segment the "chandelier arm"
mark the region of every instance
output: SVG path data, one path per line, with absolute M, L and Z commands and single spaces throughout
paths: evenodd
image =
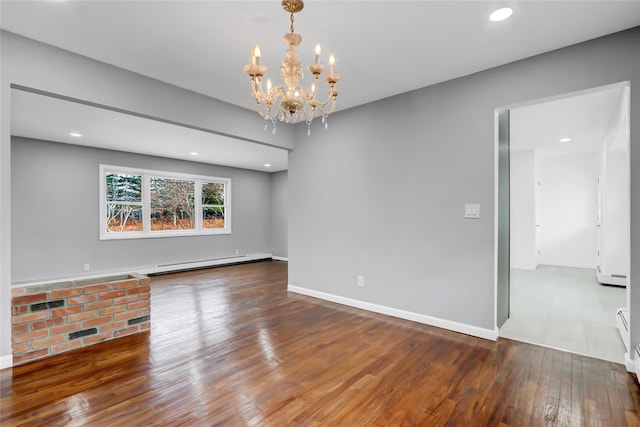
M 334 90 L 330 89 L 328 91 L 328 96 L 325 101 L 320 102 L 319 100 L 317 106 L 321 108 L 322 109 L 328 104 L 332 101 L 333 101 L 334 105 L 336 102 L 337 94 L 335 95 L 334 96 L 333 91 Z

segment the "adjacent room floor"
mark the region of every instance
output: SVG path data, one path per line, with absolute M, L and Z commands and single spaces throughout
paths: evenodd
M 618 363 L 624 363 L 625 347 L 617 329 L 615 315 L 617 308 L 626 306 L 626 288 L 599 284 L 596 279 L 594 271 L 589 269 L 547 266 L 539 266 L 535 271 L 511 269 L 510 317 L 500 330 L 500 336 L 530 343 L 543 345 Z

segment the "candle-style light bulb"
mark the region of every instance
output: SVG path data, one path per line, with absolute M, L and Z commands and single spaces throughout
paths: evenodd
M 267 93 L 269 96 L 272 87 L 272 83 L 269 77 L 266 84 L 267 89 Z
M 319 63 L 319 59 L 321 52 L 321 46 L 319 42 L 315 47 L 315 62 L 313 63 L 317 64 Z
M 329 57 L 330 71 L 331 75 L 332 73 L 333 75 L 334 71 L 335 58 L 332 52 Z
M 261 50 L 259 46 L 260 45 L 255 45 L 252 50 L 252 63 L 255 65 L 259 65 L 259 59 L 261 56 Z

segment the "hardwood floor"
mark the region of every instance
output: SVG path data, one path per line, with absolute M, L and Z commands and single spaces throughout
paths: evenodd
M 443 426 L 447 425 L 492 426 L 631 426 L 640 425 L 640 388 L 622 365 L 504 339 L 493 342 L 334 304 L 287 292 L 287 264 L 276 261 L 261 262 L 158 276 L 152 279 L 152 327 L 149 333 L 115 340 L 0 372 L 1 386 L 0 425 L 95 426 L 202 426 Z

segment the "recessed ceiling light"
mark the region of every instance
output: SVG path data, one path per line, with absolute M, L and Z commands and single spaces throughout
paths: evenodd
M 264 167 L 268 168 L 272 166 L 270 165 L 272 164 L 266 163 L 265 162 Z
M 563 142 L 567 142 L 571 141 L 571 138 L 562 138 L 558 141 Z
M 198 154 L 197 152 L 190 152 L 190 155 L 195 156 L 199 155 Z
M 82 137 L 82 134 L 81 134 L 77 132 L 73 132 L 69 133 L 70 136 L 75 137 Z
M 513 12 L 513 9 L 507 7 L 505 8 L 501 8 L 494 11 L 489 17 L 490 21 L 495 22 L 503 21 L 511 16 Z

